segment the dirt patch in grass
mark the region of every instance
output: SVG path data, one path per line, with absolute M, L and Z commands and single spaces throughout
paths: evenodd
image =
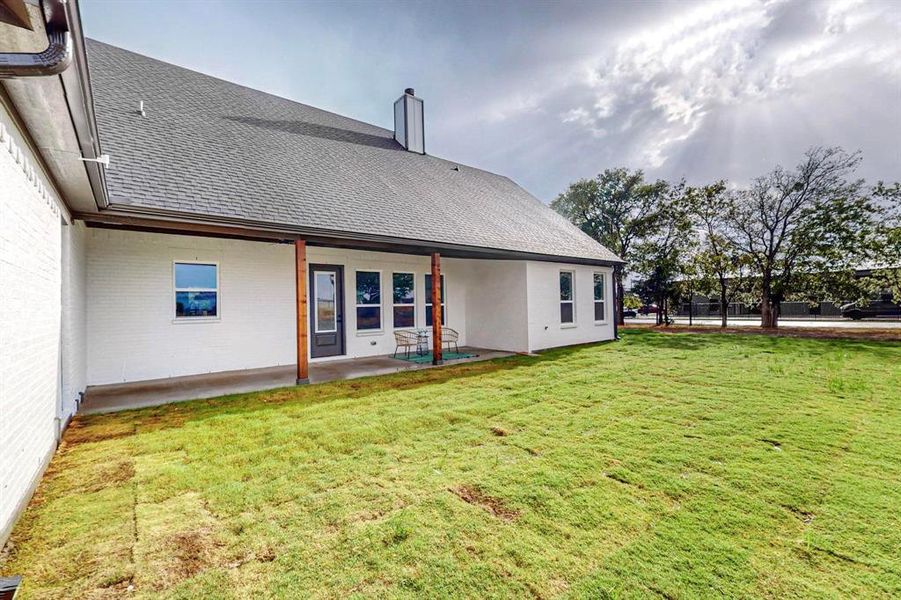
M 885 341 L 901 341 L 901 329 L 869 328 L 816 327 L 806 328 L 786 326 L 781 326 L 777 328 L 744 327 L 693 326 L 681 325 L 659 326 L 651 324 L 630 324 L 620 329 L 624 331 L 633 330 L 651 330 L 658 333 L 721 333 L 823 339 L 855 339 Z
M 257 553 L 256 559 L 261 562 L 271 562 L 275 560 L 277 556 L 274 550 L 270 547 L 266 547 Z
M 135 435 L 136 431 L 134 423 L 130 421 L 99 421 L 92 423 L 87 420 L 76 418 L 70 424 L 65 433 L 64 441 L 67 446 L 76 446 L 81 444 L 98 442 L 127 437 Z
M 208 558 L 212 545 L 208 535 L 201 531 L 186 531 L 175 534 L 170 541 L 173 548 L 173 554 L 177 561 L 173 573 L 180 579 L 187 579 L 202 571 L 209 563 Z
M 91 493 L 100 491 L 107 488 L 117 486 L 132 480 L 135 474 L 135 469 L 134 462 L 129 459 L 107 466 L 98 469 L 95 476 L 85 483 L 84 487 L 80 491 Z
M 507 507 L 503 500 L 490 496 L 477 487 L 466 485 L 462 485 L 449 490 L 467 503 L 478 506 L 488 511 L 493 515 L 506 521 L 511 521 L 518 517 L 520 513 L 517 510 Z

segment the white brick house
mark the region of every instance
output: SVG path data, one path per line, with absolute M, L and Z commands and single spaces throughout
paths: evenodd
M 27 4 L 34 32 L 0 21 L 0 52 L 23 51 L 27 54 L 0 56 L 0 480 L 0 544 L 30 495 L 84 391 L 92 386 L 289 365 L 302 383 L 310 363 L 392 354 L 397 330 L 431 330 L 435 362 L 441 362 L 442 325 L 458 332 L 461 345 L 520 353 L 615 338 L 612 272 L 621 261 L 507 178 L 427 154 L 422 101 L 409 89 L 394 104 L 395 130 L 387 130 L 216 79 L 81 37 L 77 2 L 45 1 L 46 12 Z M 36 57 L 26 53 L 49 44 L 49 51 Z

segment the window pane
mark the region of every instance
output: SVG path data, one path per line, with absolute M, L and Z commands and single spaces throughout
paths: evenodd
M 425 274 L 425 283 L 426 303 L 431 303 L 432 285 L 432 278 L 431 274 Z M 444 275 L 441 275 L 441 281 L 440 279 L 441 287 L 440 293 L 441 297 L 441 302 L 444 303 L 445 301 L 445 279 Z
M 605 290 L 604 281 L 604 275 L 596 273 L 594 276 L 594 300 L 604 300 L 604 288 Z
M 572 300 L 572 272 L 560 272 L 560 300 Z
M 601 321 L 605 320 L 605 305 L 604 301 L 594 302 L 594 317 L 595 321 Z
M 393 311 L 394 327 L 396 328 L 409 327 L 414 327 L 415 323 L 414 314 L 415 314 L 413 306 L 395 306 Z
M 414 275 L 411 273 L 393 273 L 393 300 L 395 304 L 414 304 Z
M 176 317 L 212 317 L 217 316 L 217 292 L 176 292 Z
M 207 264 L 175 263 L 175 278 L 176 288 L 196 288 L 217 289 L 216 265 Z
M 431 327 L 433 322 L 432 313 L 432 305 L 426 305 L 426 326 Z M 441 324 L 446 326 L 446 306 L 442 305 Z
M 336 272 L 321 272 L 317 271 L 315 277 L 315 291 L 316 331 L 336 331 Z
M 574 321 L 573 304 L 570 302 L 561 303 L 561 323 L 573 323 Z
M 381 329 L 380 314 L 380 307 L 357 307 L 357 330 L 376 330 Z
M 380 275 L 378 272 L 358 271 L 356 274 L 356 284 L 357 304 L 381 304 L 380 291 Z

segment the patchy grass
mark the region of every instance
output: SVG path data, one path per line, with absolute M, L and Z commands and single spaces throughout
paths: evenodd
M 725 335 L 688 335 L 629 332 L 621 342 L 362 380 L 272 391 L 105 416 L 78 418 L 71 426 L 30 507 L 17 526 L 0 567 L 1 573 L 24 575 L 24 598 L 121 597 L 215 598 L 339 596 L 624 597 L 893 597 L 901 596 L 901 435 L 901 344 Z

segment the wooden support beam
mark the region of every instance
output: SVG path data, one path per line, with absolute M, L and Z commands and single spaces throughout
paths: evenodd
M 431 255 L 431 265 L 432 287 L 431 291 L 432 311 L 433 365 L 443 365 L 442 344 L 441 279 L 440 258 L 440 254 L 436 252 Z
M 308 331 L 309 326 L 307 292 L 307 271 L 306 240 L 295 240 L 296 286 L 296 323 L 297 355 L 297 372 L 296 383 L 300 385 L 309 383 Z

